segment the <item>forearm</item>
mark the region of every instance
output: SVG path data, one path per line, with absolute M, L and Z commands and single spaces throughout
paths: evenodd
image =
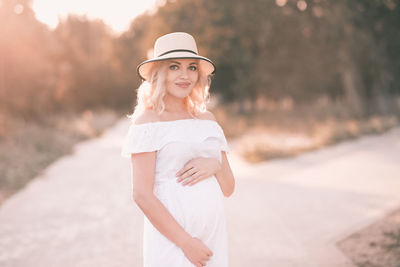
M 224 196 L 228 197 L 233 193 L 235 185 L 235 181 L 234 180 L 233 175 L 229 175 L 229 173 L 225 173 L 221 170 L 222 171 L 217 172 L 215 176 L 216 176 L 218 182 L 224 195 Z
M 215 173 L 215 175 L 223 193 L 225 197 L 228 197 L 232 195 L 235 187 L 235 181 L 234 176 L 227 160 L 226 154 L 224 153 L 223 152 L 221 168 Z
M 175 243 L 178 247 L 182 248 L 184 243 L 191 237 L 181 226 L 170 213 L 167 209 L 155 195 L 149 194 L 150 195 L 135 198 L 135 201 L 139 207 L 145 215 L 157 230 L 172 242 Z

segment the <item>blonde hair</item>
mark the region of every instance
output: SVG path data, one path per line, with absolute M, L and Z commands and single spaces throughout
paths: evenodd
M 159 116 L 165 109 L 165 105 L 163 99 L 166 93 L 165 83 L 167 74 L 168 63 L 165 60 L 163 61 L 154 62 L 150 70 L 149 79 L 141 83 L 137 90 L 137 98 L 136 105 L 132 114 L 128 115 L 129 119 L 133 120 L 146 109 L 153 109 Z M 198 80 L 195 85 L 190 94 L 184 99 L 184 103 L 190 115 L 193 117 L 198 113 L 208 110 L 206 106 L 210 99 L 209 89 L 211 84 L 211 75 L 206 75 L 198 64 L 199 75 Z

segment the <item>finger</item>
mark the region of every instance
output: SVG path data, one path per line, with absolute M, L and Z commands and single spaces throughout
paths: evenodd
M 202 259 L 203 262 L 209 261 L 210 260 L 210 256 L 206 254 Z
M 178 171 L 176 175 L 179 176 L 180 176 L 185 173 L 185 172 L 191 168 L 192 168 L 192 166 L 186 165 L 182 168 L 182 169 Z
M 195 179 L 196 181 L 197 176 L 192 176 L 186 179 L 186 180 L 182 182 L 182 185 L 186 185 L 194 181 Z
M 199 174 L 200 176 L 200 174 L 199 170 L 195 169 L 195 167 L 192 168 L 192 169 L 187 172 L 188 173 L 188 177 L 197 177 Z
M 193 167 L 192 169 L 188 170 L 185 174 L 181 176 L 181 178 L 177 179 L 181 181 L 187 178 L 197 177 L 198 173 L 197 175 L 198 171 Z
M 206 262 L 204 261 L 200 261 L 201 266 L 206 266 Z
M 195 184 L 195 182 L 196 184 L 198 179 L 194 178 L 189 178 L 191 179 L 187 179 L 183 184 L 184 185 L 190 185 L 191 186 Z
M 187 169 L 183 169 L 185 170 L 177 176 L 179 177 L 177 181 L 179 182 L 186 178 L 187 177 L 191 175 L 189 171 L 194 167 L 191 167 Z
M 182 174 L 186 171 L 186 166 L 187 168 L 186 164 L 184 167 L 179 170 L 176 174 L 176 176 L 180 176 Z
M 192 161 L 190 161 L 186 163 L 176 174 L 177 176 L 181 175 L 185 172 L 193 167 Z
M 194 167 L 192 168 L 186 172 L 185 173 L 183 176 L 183 179 L 190 177 L 194 177 L 192 176 L 196 175 L 197 171 Z

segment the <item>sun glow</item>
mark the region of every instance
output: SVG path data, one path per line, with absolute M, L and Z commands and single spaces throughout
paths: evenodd
M 121 32 L 127 30 L 132 20 L 138 15 L 149 9 L 154 7 L 156 0 L 134 0 L 128 1 L 124 0 L 102 1 L 63 0 L 34 0 L 32 8 L 35 12 L 37 19 L 48 25 L 52 28 L 56 27 L 60 18 L 64 18 L 70 13 L 82 15 L 87 15 L 90 19 L 98 18 L 102 19 L 106 24 L 110 25 L 113 30 L 117 32 Z

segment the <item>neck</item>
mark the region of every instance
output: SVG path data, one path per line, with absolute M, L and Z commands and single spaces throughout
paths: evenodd
M 175 113 L 186 113 L 187 111 L 187 109 L 184 102 L 184 99 L 180 98 L 174 97 L 168 94 L 167 93 L 164 97 L 165 110 L 166 112 Z

